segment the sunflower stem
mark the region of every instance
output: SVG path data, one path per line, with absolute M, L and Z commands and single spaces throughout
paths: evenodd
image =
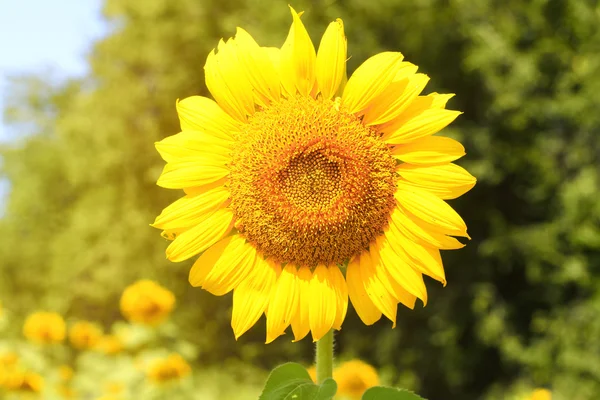
M 332 378 L 333 372 L 333 346 L 334 342 L 333 337 L 333 330 L 330 330 L 327 334 L 317 341 L 316 346 L 316 367 L 317 383 L 320 384 L 328 378 Z

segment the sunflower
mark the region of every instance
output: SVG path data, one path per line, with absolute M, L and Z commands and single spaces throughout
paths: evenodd
M 383 52 L 368 59 L 346 80 L 347 43 L 340 18 L 327 26 L 317 53 L 298 14 L 291 8 L 293 22 L 282 48 L 260 47 L 246 30 L 238 28 L 235 37 L 221 42 L 209 55 L 204 68 L 207 87 L 216 101 L 195 95 L 176 103 L 182 131 L 155 144 L 166 164 L 157 185 L 171 189 L 183 189 L 186 195 L 164 209 L 153 224 L 171 242 L 166 251 L 167 258 L 177 263 L 200 254 L 190 271 L 189 282 L 219 296 L 233 291 L 232 326 L 236 339 L 254 325 L 265 312 L 268 344 L 291 326 L 296 342 L 311 332 L 315 341 L 332 329 L 341 329 L 350 299 L 363 323 L 372 324 L 384 315 L 395 323 L 398 303 L 413 308 L 418 297 L 425 305 L 427 297 L 423 274 L 446 283 L 439 249 L 457 249 L 465 246 L 453 236 L 468 237 L 464 221 L 444 200 L 456 198 L 475 186 L 475 178 L 452 162 L 465 154 L 463 146 L 452 138 L 433 136 L 461 113 L 444 108 L 452 94 L 420 95 L 429 79 L 397 52 Z
M 17 364 L 19 360 L 19 355 L 13 351 L 10 351 L 0 354 L 0 367 L 2 366 L 7 367 L 11 367 Z
M 103 334 L 101 327 L 94 323 L 86 321 L 78 321 L 69 329 L 69 339 L 74 348 L 82 350 L 94 348 L 102 336 Z
M 70 382 L 73 377 L 75 373 L 75 372 L 71 366 L 65 364 L 58 367 L 58 376 L 60 381 L 63 382 Z
M 110 355 L 114 355 L 119 353 L 124 350 L 124 344 L 122 340 L 118 336 L 114 335 L 103 335 L 98 341 L 95 349 L 105 354 Z
M 333 373 L 333 377 L 338 386 L 336 396 L 346 399 L 360 399 L 365 391 L 371 387 L 379 385 L 379 377 L 377 371 L 370 365 L 360 360 L 351 360 L 343 363 L 336 368 Z
M 528 399 L 531 400 L 551 400 L 552 398 L 552 394 L 550 390 L 543 388 L 538 388 L 533 391 Z
M 40 311 L 30 314 L 25 321 L 23 328 L 24 336 L 31 341 L 42 344 L 48 344 L 59 343 L 63 341 L 66 335 L 66 325 L 62 316 L 56 313 Z
M 147 377 L 152 381 L 156 383 L 162 383 L 169 382 L 180 379 L 190 374 L 191 368 L 187 362 L 178 354 L 174 353 L 165 358 L 158 359 L 153 363 L 147 371 Z
M 163 322 L 169 316 L 175 305 L 175 297 L 172 292 L 153 281 L 145 279 L 136 282 L 128 286 L 123 292 L 120 301 L 121 312 L 128 320 L 148 325 L 155 326 Z
M 0 371 L 0 388 L 3 388 L 9 391 L 28 393 L 39 393 L 43 389 L 44 381 L 42 377 L 37 373 L 16 369 L 11 369 L 13 370 Z

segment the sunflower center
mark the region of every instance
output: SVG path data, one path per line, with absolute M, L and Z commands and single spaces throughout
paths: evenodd
M 315 211 L 319 209 L 327 209 L 331 204 L 342 192 L 340 185 L 341 179 L 341 175 L 340 168 L 337 162 L 328 157 L 324 153 L 322 148 L 309 149 L 290 160 L 289 165 L 282 170 L 279 175 L 278 180 L 281 184 L 280 188 L 287 198 L 289 202 L 297 207 L 297 209 L 306 211 L 310 210 Z
M 333 101 L 299 97 L 282 101 L 254 114 L 240 136 L 232 157 L 230 181 L 232 198 L 231 206 L 236 217 L 238 229 L 258 250 L 280 262 L 313 267 L 319 264 L 340 264 L 368 248 L 370 242 L 381 233 L 395 204 L 396 164 L 387 147 L 372 129 L 364 126 L 359 118 L 340 109 Z

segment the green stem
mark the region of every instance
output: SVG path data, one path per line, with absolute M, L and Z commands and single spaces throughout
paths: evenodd
M 332 377 L 333 371 L 333 330 L 331 330 L 316 343 L 316 365 L 317 383 L 320 384 L 326 379 Z

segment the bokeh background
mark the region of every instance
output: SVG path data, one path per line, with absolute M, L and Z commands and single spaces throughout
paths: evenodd
M 161 210 L 181 194 L 154 185 L 163 165 L 153 143 L 179 131 L 174 100 L 196 94 L 207 95 L 202 69 L 207 55 L 221 37 L 234 36 L 236 25 L 246 28 L 262 45 L 281 46 L 291 22 L 287 3 L 252 0 L 161 0 L 29 1 L 0 3 L 0 63 L 4 116 L 0 146 L 0 314 L 0 354 L 14 352 L 29 367 L 45 377 L 44 398 L 94 399 L 109 396 L 126 399 L 256 399 L 268 370 L 289 359 L 311 365 L 313 345 L 308 338 L 294 345 L 286 335 L 265 346 L 264 320 L 236 342 L 230 329 L 231 296 L 216 297 L 188 285 L 187 276 L 191 262 L 172 264 L 165 260 L 166 241 L 149 224 Z M 426 308 L 399 309 L 396 330 L 386 319 L 366 328 L 351 309 L 335 346 L 339 360 L 361 358 L 376 367 L 384 383 L 406 387 L 431 400 L 515 399 L 536 387 L 550 387 L 555 399 L 600 399 L 600 30 L 600 5 L 592 0 L 477 1 L 455 0 L 319 0 L 293 2 L 316 44 L 330 21 L 340 16 L 346 25 L 350 72 L 372 54 L 386 50 L 400 51 L 432 78 L 427 90 L 456 93 L 448 107 L 465 112 L 444 134 L 459 138 L 468 153 L 459 163 L 479 179 L 473 191 L 451 203 L 466 220 L 472 239 L 464 250 L 443 253 L 448 282 L 447 288 L 429 279 L 430 302 Z M 126 348 L 114 355 L 75 351 L 66 345 L 38 346 L 22 337 L 24 318 L 38 310 L 58 311 L 69 324 L 81 319 L 97 322 L 105 331 L 121 337 Z M 175 294 L 176 305 L 168 321 L 154 329 L 126 322 L 119 310 L 119 299 L 125 287 L 140 279 L 152 279 Z M 181 385 L 161 385 L 140 381 L 145 359 L 173 352 L 183 355 L 193 370 Z M 59 365 L 72 367 L 71 394 L 52 389 L 61 379 Z M 18 398 L 0 390 L 0 398 Z

